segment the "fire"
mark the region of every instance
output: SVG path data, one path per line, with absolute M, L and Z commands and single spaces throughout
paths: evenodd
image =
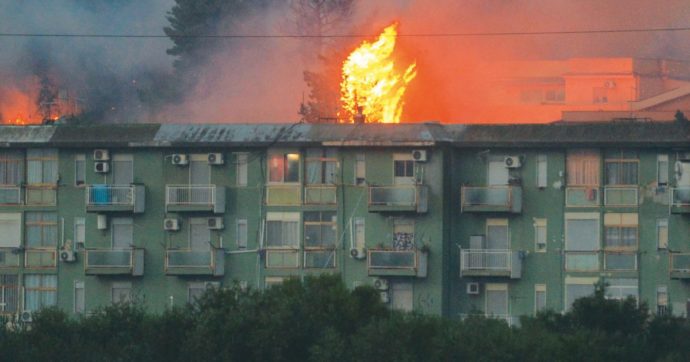
M 416 76 L 416 63 L 409 64 L 404 71 L 397 67 L 392 56 L 395 49 L 398 23 L 395 22 L 384 29 L 375 42 L 371 43 L 365 41 L 349 55 L 343 64 L 342 70 L 341 97 L 343 112 L 338 117 L 341 122 L 355 122 L 356 115 L 361 112 L 367 122 L 399 123 L 404 105 L 403 97 L 408 85 Z

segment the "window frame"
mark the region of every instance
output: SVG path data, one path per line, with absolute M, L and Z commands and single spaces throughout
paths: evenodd
M 241 187 L 246 187 L 248 184 L 248 174 L 249 152 L 235 152 L 236 161 L 236 165 L 235 169 L 236 175 L 236 186 Z
M 297 151 L 273 151 L 268 153 L 267 162 L 267 185 L 300 185 L 300 176 L 302 172 L 302 161 L 301 163 L 302 155 Z M 297 169 L 295 173 L 296 177 L 296 180 L 286 180 L 290 166 L 289 165 L 291 156 L 296 156 Z M 282 164 L 278 166 L 281 168 L 280 175 L 280 180 L 274 180 L 272 176 L 274 167 L 271 166 L 272 159 L 280 157 Z
M 669 242 L 669 218 L 660 218 L 656 220 L 656 231 L 657 245 L 657 249 L 662 250 L 667 250 Z M 661 233 L 661 229 L 666 228 L 665 239 L 662 246 Z
M 656 178 L 658 187 L 666 187 L 670 184 L 669 169 L 669 158 L 668 154 L 657 154 L 657 167 Z M 662 175 L 665 175 L 665 182 L 660 181 Z M 664 164 L 665 162 L 665 166 L 661 166 Z
M 547 288 L 546 284 L 535 284 L 534 289 L 534 311 L 535 315 L 541 311 L 547 310 Z M 538 295 L 539 293 L 543 293 L 544 298 L 543 299 L 543 306 L 539 307 L 538 302 Z
M 545 218 L 534 218 L 534 248 L 535 252 L 539 253 L 543 253 L 547 252 L 548 238 L 548 220 Z M 539 228 L 543 228 L 544 237 L 543 248 L 540 248 L 539 235 Z
M 337 149 L 333 148 L 309 148 L 305 150 L 304 185 L 322 186 L 320 185 L 335 185 L 337 182 L 339 163 L 337 153 Z M 310 169 L 310 165 L 315 165 L 319 171 L 318 180 L 315 182 L 311 182 L 309 173 Z M 328 173 L 330 164 L 333 168 L 333 172 L 329 177 Z M 332 182 L 327 182 L 328 178 L 332 178 Z M 314 157 L 314 153 L 318 153 L 318 157 Z
M 545 189 L 548 185 L 548 158 L 546 154 L 538 154 L 536 158 L 536 186 L 541 189 Z
M 74 155 L 74 186 L 77 187 L 82 188 L 86 186 L 86 155 L 82 153 Z M 81 163 L 81 171 L 79 166 Z

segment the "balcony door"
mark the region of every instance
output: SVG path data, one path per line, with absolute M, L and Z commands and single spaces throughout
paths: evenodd
M 189 243 L 190 249 L 196 251 L 206 251 L 210 250 L 211 233 L 208 227 L 208 222 L 207 218 L 191 218 L 189 224 L 190 225 L 189 230 L 190 230 Z
M 131 154 L 117 154 L 113 156 L 112 167 L 112 185 L 129 185 L 133 183 L 133 159 Z
M 131 248 L 134 244 L 133 237 L 133 218 L 113 218 L 111 223 L 112 233 L 112 249 L 127 249 Z
M 508 184 L 509 177 L 509 173 L 508 169 L 505 165 L 505 158 L 502 156 L 490 156 L 488 164 L 488 175 L 487 173 L 488 186 L 500 186 Z
M 411 153 L 401 153 L 393 155 L 394 161 L 393 160 L 394 172 L 394 185 L 412 185 L 416 183 L 415 172 L 415 164 L 413 159 Z
M 211 182 L 211 166 L 208 161 L 208 156 L 205 154 L 192 154 L 190 158 L 189 169 L 189 183 L 192 185 L 209 185 Z
M 486 284 L 485 301 L 485 312 L 486 316 L 491 316 L 499 318 L 508 318 L 509 314 L 508 292 L 508 288 L 507 284 Z
M 503 250 L 510 249 L 509 231 L 508 220 L 506 219 L 488 219 L 486 226 L 486 249 L 491 249 L 496 250 L 500 249 Z

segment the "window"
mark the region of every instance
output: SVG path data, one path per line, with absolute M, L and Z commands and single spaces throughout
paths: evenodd
M 668 185 L 669 179 L 669 164 L 668 155 L 664 154 L 658 154 L 657 157 L 657 185 L 661 187 Z
M 55 306 L 57 305 L 57 275 L 40 275 L 28 274 L 24 276 L 24 310 L 35 311 L 44 307 Z
M 604 215 L 605 247 L 606 250 L 637 250 L 638 246 L 638 213 L 607 213 Z
M 537 313 L 546 309 L 546 285 L 544 284 L 536 284 L 535 287 L 535 313 Z
M 134 243 L 133 236 L 133 222 L 132 218 L 113 218 L 111 223 L 112 229 L 112 249 L 125 249 L 133 247 Z
M 337 235 L 337 223 L 336 212 L 332 211 L 322 211 L 320 212 L 304 212 L 303 218 L 304 220 L 304 243 L 305 253 L 304 266 L 308 268 L 331 268 L 335 267 L 335 247 Z
M 248 178 L 248 153 L 236 153 L 236 186 L 247 186 Z
M 505 164 L 505 156 L 490 156 L 488 163 L 488 178 L 487 176 L 489 186 L 500 185 L 507 185 L 509 180 L 509 171 Z
M 657 231 L 657 243 L 658 249 L 668 249 L 668 219 L 657 219 L 657 225 L 656 223 Z
M 594 284 L 597 282 L 597 278 L 576 278 L 566 277 L 565 286 L 565 309 L 570 310 L 573 304 L 576 300 L 580 298 L 589 296 L 594 294 L 595 288 Z
M 546 188 L 548 183 L 547 178 L 547 156 L 542 154 L 537 156 L 537 187 L 542 188 Z
M 414 221 L 406 219 L 395 219 L 393 227 L 393 248 L 397 250 L 407 250 L 414 249 L 415 245 L 415 228 Z
M 133 181 L 133 158 L 131 154 L 115 154 L 111 162 L 112 164 L 112 184 L 117 185 L 130 185 Z
M 278 248 L 282 247 L 297 248 L 299 247 L 299 213 L 293 212 L 268 212 L 266 218 L 267 235 L 266 240 L 267 247 L 272 248 L 270 247 Z
M 506 318 L 509 316 L 508 305 L 508 284 L 490 284 L 486 284 L 486 291 L 485 312 L 486 316 L 491 316 L 501 318 Z
M 366 161 L 364 153 L 356 153 L 355 170 L 355 185 L 364 185 L 366 182 Z
M 566 230 L 565 243 L 566 257 L 565 255 L 566 270 L 577 271 L 595 271 L 599 269 L 599 261 L 598 250 L 600 249 L 599 228 L 599 213 L 566 213 L 565 218 L 565 226 Z
M 77 314 L 82 314 L 85 310 L 85 300 L 84 281 L 74 281 L 74 307 L 73 311 Z
M 413 287 L 412 283 L 408 282 L 396 282 L 398 281 L 392 283 L 390 287 L 390 295 L 391 307 L 398 310 L 405 311 L 413 311 Z
M 306 170 L 305 183 L 310 184 L 335 184 L 336 180 L 337 162 L 335 149 L 307 149 L 306 154 Z
M 11 314 L 16 313 L 18 308 L 19 294 L 18 275 L 12 275 L 6 274 L 4 275 L 0 275 L 0 314 Z
M 111 288 L 111 303 L 114 304 L 130 303 L 132 300 L 132 288 L 131 283 L 127 282 L 113 282 Z
M 486 224 L 486 249 L 499 249 L 503 250 L 510 249 L 509 227 L 507 219 L 487 219 Z
M 21 152 L 17 151 L 0 151 L 0 185 L 19 185 L 23 183 L 24 179 L 24 158 Z
M 365 220 L 362 216 L 354 219 L 354 244 L 355 248 L 360 249 L 365 249 Z
M 57 167 L 57 149 L 28 149 L 27 154 L 28 184 L 33 185 L 49 185 L 54 186 L 57 182 L 57 176 L 58 172 Z
M 669 314 L 668 301 L 668 291 L 667 286 L 658 286 L 656 293 L 657 315 L 664 316 Z
M 85 184 L 86 176 L 86 171 L 85 154 L 76 154 L 75 157 L 75 169 L 74 173 L 75 177 L 75 186 L 81 186 Z
M 546 252 L 547 246 L 547 220 L 543 218 L 534 219 L 535 245 L 535 252 Z
M 25 215 L 26 239 L 28 248 L 52 248 L 56 247 L 58 238 L 57 233 L 57 214 L 54 212 L 27 212 Z
M 201 298 L 206 291 L 207 287 L 206 288 L 206 283 L 202 282 L 192 282 L 188 284 L 187 302 L 190 303 L 194 303 L 197 299 Z
M 0 248 L 16 248 L 20 247 L 21 233 L 21 213 L 0 213 Z
M 189 218 L 189 249 L 196 251 L 206 251 L 210 250 L 211 240 L 211 232 L 208 226 L 208 218 Z
M 211 182 L 211 166 L 208 161 L 208 154 L 192 154 L 189 158 L 189 184 L 194 185 L 209 185 Z
M 605 180 L 607 186 L 630 185 L 638 185 L 638 161 L 637 156 L 635 153 L 623 151 L 608 152 L 605 162 Z
M 606 288 L 606 299 L 624 300 L 628 297 L 633 297 L 637 302 L 638 298 L 638 279 L 627 279 L 621 278 L 619 279 L 607 279 L 608 286 Z
M 598 152 L 594 150 L 570 150 L 567 154 L 567 182 L 568 186 L 597 186 L 600 184 L 599 179 L 599 169 L 600 161 Z
M 296 153 L 282 153 L 280 154 L 271 154 L 269 157 L 269 182 L 274 183 L 299 183 L 300 154 Z
M 248 227 L 246 219 L 237 219 L 236 224 L 236 240 L 238 249 L 246 249 L 248 240 Z
M 85 247 L 85 217 L 75 217 L 74 220 L 74 247 L 77 249 Z
M 402 153 L 393 155 L 394 181 L 395 184 L 415 184 L 415 164 L 410 153 Z

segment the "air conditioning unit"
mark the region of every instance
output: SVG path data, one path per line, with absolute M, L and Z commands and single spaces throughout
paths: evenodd
M 480 292 L 480 287 L 479 283 L 475 282 L 471 282 L 466 284 L 466 293 L 472 295 L 478 295 Z
M 220 230 L 224 228 L 223 222 L 223 218 L 221 217 L 212 217 L 207 219 L 207 224 L 209 229 L 216 230 Z
M 76 261 L 76 251 L 70 250 L 64 250 L 60 251 L 60 260 L 64 262 L 70 263 Z
M 95 149 L 93 153 L 93 157 L 94 161 L 106 161 L 110 160 L 109 153 L 109 151 L 105 149 Z
M 504 160 L 505 167 L 510 168 L 519 168 L 523 165 L 521 165 L 521 160 L 519 156 L 506 156 Z
M 413 150 L 411 153 L 413 160 L 417 162 L 426 162 L 427 160 L 427 151 L 425 150 Z
M 223 155 L 222 153 L 209 153 L 208 156 L 208 163 L 212 165 L 222 165 L 224 164 L 224 160 Z
M 33 321 L 32 312 L 30 311 L 24 311 L 20 313 L 19 317 L 19 321 L 25 323 L 30 323 Z
M 385 304 L 389 303 L 390 301 L 389 292 L 387 291 L 381 291 L 380 294 L 381 302 Z
M 351 248 L 350 251 L 350 255 L 355 259 L 361 260 L 365 258 L 366 258 L 366 252 L 364 248 Z
M 181 166 L 188 165 L 189 161 L 188 156 L 185 154 L 173 154 L 172 157 L 172 164 L 175 165 Z
M 180 223 L 179 219 L 175 218 L 165 218 L 164 221 L 164 230 L 169 231 L 178 231 L 180 228 Z
M 204 285 L 207 290 L 210 289 L 219 289 L 220 287 L 220 282 L 205 282 Z
M 373 285 L 375 289 L 379 290 L 384 291 L 389 289 L 389 285 L 388 280 L 378 278 L 374 280 Z
M 98 161 L 94 163 L 94 172 L 99 173 L 108 173 L 109 171 L 109 162 L 105 161 Z

